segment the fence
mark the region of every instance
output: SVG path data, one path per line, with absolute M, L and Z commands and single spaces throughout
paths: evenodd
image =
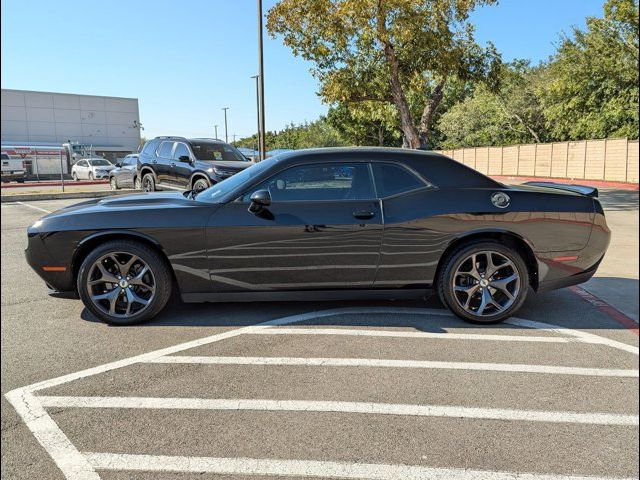
M 439 152 L 488 175 L 563 178 L 615 181 L 634 183 L 639 183 L 639 140 L 617 139 L 518 145 L 497 147 L 481 147 L 445 150 Z

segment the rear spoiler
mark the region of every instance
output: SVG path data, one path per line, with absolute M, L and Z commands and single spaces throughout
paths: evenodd
M 597 188 L 583 185 L 564 184 L 552 182 L 540 182 L 532 181 L 523 183 L 523 185 L 527 185 L 534 186 L 543 187 L 566 191 L 577 193 L 590 197 L 598 197 L 599 193 Z

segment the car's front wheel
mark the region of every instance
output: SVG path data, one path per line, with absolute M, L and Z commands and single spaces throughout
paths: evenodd
M 155 185 L 155 181 L 153 175 L 150 173 L 148 173 L 143 176 L 142 181 L 142 191 L 147 192 L 153 192 L 156 190 Z
M 89 172 L 88 174 L 88 178 L 91 182 L 92 181 L 94 180 L 94 176 L 93 172 Z
M 79 181 L 79 179 L 77 173 L 78 172 L 73 171 L 72 174 L 72 179 L 75 181 Z
M 172 288 L 172 279 L 169 267 L 159 253 L 147 245 L 129 240 L 115 240 L 103 244 L 87 255 L 80 267 L 77 279 L 77 288 L 79 295 L 87 309 L 98 318 L 110 324 L 119 325 L 129 325 L 149 320 L 158 314 L 166 304 L 170 296 Z
M 461 246 L 446 258 L 437 281 L 438 291 L 441 301 L 457 316 L 469 322 L 487 324 L 500 322 L 515 313 L 525 301 L 528 290 L 528 273 L 527 266 L 518 252 L 502 244 L 491 241 L 481 241 Z
M 113 190 L 118 190 L 119 187 L 118 186 L 116 178 L 112 176 L 110 179 L 110 189 Z

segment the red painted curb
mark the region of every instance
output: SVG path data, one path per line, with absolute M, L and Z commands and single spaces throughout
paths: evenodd
M 17 184 L 10 184 L 1 186 L 2 189 L 25 188 L 31 188 L 43 186 L 43 187 L 56 186 L 61 186 L 61 181 L 44 181 L 42 182 L 28 182 Z M 80 186 L 85 185 L 100 185 L 109 183 L 107 180 L 81 181 L 76 181 L 70 180 L 65 182 L 65 186 L 72 186 L 76 185 Z
M 588 302 L 607 315 L 625 327 L 637 336 L 640 336 L 638 323 L 603 300 L 578 286 L 572 286 L 568 289 L 584 300 Z
M 634 191 L 640 191 L 640 185 L 631 183 L 596 180 L 559 178 L 539 177 L 509 176 L 491 176 L 491 178 L 504 183 L 513 182 L 525 182 L 529 181 L 552 182 L 569 184 L 586 185 L 601 188 L 606 188 L 627 190 Z

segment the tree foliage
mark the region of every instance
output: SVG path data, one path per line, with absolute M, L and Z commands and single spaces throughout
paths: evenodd
M 587 27 L 585 31 L 574 28 L 572 38 L 564 37 L 557 53 L 541 72 L 541 81 L 538 86 L 538 94 L 542 102 L 547 125 L 554 138 L 563 139 L 603 138 L 608 136 L 638 138 L 638 0 L 609 0 L 604 4 L 604 18 L 589 17 L 586 21 Z
M 267 150 L 286 148 L 287 149 L 298 149 L 320 147 L 332 147 L 345 145 L 345 142 L 336 129 L 327 122 L 326 118 L 322 117 L 314 122 L 305 122 L 297 125 L 292 123 L 288 125 L 283 129 L 279 131 L 267 131 L 265 135 L 265 143 Z M 233 144 L 236 146 L 257 149 L 257 134 L 252 136 L 240 139 Z
M 453 79 L 493 82 L 499 63 L 499 57 L 492 45 L 482 49 L 473 39 L 473 27 L 467 21 L 469 13 L 478 5 L 492 3 L 496 0 L 310 0 L 302 2 L 297 0 L 280 0 L 268 13 L 267 28 L 272 35 L 282 35 L 284 42 L 294 53 L 314 63 L 313 73 L 320 81 L 320 95 L 328 104 L 343 103 L 375 102 L 394 105 L 398 115 L 399 125 L 406 145 L 415 148 L 429 144 L 435 113 L 442 100 L 445 84 Z M 419 114 L 412 111 L 409 97 L 415 92 L 419 92 Z

